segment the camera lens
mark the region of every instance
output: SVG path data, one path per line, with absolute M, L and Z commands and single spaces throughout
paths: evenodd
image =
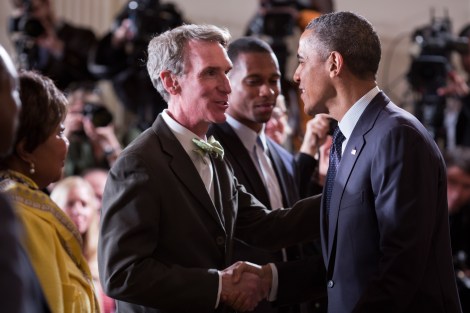
M 112 122 L 113 118 L 112 114 L 101 104 L 90 103 L 86 103 L 84 107 L 84 112 L 83 114 L 89 118 L 95 127 L 102 127 L 107 126 Z
M 39 37 L 45 33 L 45 29 L 41 22 L 38 19 L 29 17 L 24 17 L 26 18 L 21 19 L 19 23 L 19 28 L 28 36 L 35 38 Z

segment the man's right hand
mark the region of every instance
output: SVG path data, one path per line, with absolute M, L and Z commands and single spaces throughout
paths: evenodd
M 222 271 L 222 284 L 221 301 L 239 311 L 250 311 L 254 309 L 261 300 L 267 298 L 271 285 L 272 277 L 270 267 L 261 266 L 247 262 L 237 262 L 228 268 Z

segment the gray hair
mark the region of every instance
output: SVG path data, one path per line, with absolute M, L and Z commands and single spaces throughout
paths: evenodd
M 169 93 L 166 91 L 160 78 L 160 73 L 166 69 L 177 76 L 183 73 L 184 69 L 184 56 L 186 43 L 192 40 L 214 42 L 219 42 L 225 49 L 231 37 L 227 29 L 218 27 L 213 25 L 201 25 L 187 24 L 167 31 L 153 38 L 148 45 L 148 53 L 147 70 L 153 85 L 161 95 L 165 101 L 169 102 Z

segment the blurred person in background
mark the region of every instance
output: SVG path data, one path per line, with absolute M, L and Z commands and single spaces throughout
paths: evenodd
M 82 250 L 90 268 L 94 284 L 98 294 L 101 311 L 103 313 L 111 313 L 115 311 L 114 300 L 106 296 L 102 290 L 99 279 L 97 259 L 97 254 L 99 227 L 98 200 L 92 187 L 86 180 L 78 176 L 69 176 L 58 182 L 54 187 L 51 193 L 51 198 L 70 218 L 78 229 L 83 241 L 83 246 Z
M 112 113 L 107 109 L 100 91 L 94 84 L 79 84 L 67 91 L 68 103 L 68 113 L 64 123 L 66 136 L 70 142 L 69 152 L 67 158 L 64 170 L 65 176 L 74 175 L 81 175 L 86 169 L 99 167 L 107 170 L 112 166 L 122 149 L 119 141 L 115 132 Z
M 23 230 L 18 220 L 10 201 L 0 192 L 0 302 L 5 312 L 29 313 L 43 313 L 50 312 L 40 284 L 29 259 L 21 243 L 23 236 Z M 18 91 L 19 85 L 17 72 L 10 57 L 0 44 L 0 108 L 2 112 L 0 116 L 0 159 L 11 153 L 15 138 L 15 134 L 18 124 L 21 105 Z
M 457 279 L 457 283 L 463 312 L 470 312 L 470 147 L 458 146 L 454 148 L 446 150 L 444 154 L 447 171 L 447 193 L 449 217 L 451 240 L 452 251 Z
M 461 66 L 465 73 L 466 78 L 455 73 L 450 77 L 454 83 L 444 89 L 444 93 L 450 94 L 456 96 L 459 101 L 460 99 L 460 108 L 455 126 L 455 144 L 459 146 L 470 146 L 470 24 L 466 24 L 460 32 L 458 36 L 469 39 L 467 52 L 460 52 L 460 60 Z
M 0 190 L 6 193 L 13 201 L 25 232 L 23 243 L 42 287 L 49 306 L 52 312 L 78 313 L 87 312 L 99 312 L 98 303 L 95 296 L 91 274 L 82 250 L 82 240 L 79 232 L 71 220 L 43 191 L 50 183 L 60 180 L 68 148 L 68 141 L 64 134 L 64 123 L 67 100 L 65 96 L 54 84 L 50 78 L 29 71 L 20 73 L 20 95 L 22 107 L 17 135 L 12 152 L 0 160 Z
M 9 23 L 9 31 L 16 50 L 19 67 L 23 69 L 36 70 L 52 79 L 60 90 L 64 90 L 73 82 L 96 80 L 94 75 L 88 69 L 88 61 L 90 52 L 97 42 L 95 34 L 89 29 L 75 26 L 57 17 L 54 11 L 53 0 L 11 0 L 13 8 Z
M 289 124 L 288 117 L 288 111 L 286 105 L 284 96 L 281 94 L 279 94 L 274 107 L 272 111 L 271 118 L 266 122 L 265 127 L 265 132 L 268 137 L 278 144 L 289 150 L 290 143 L 289 145 L 290 138 L 292 134 L 292 129 Z
M 98 215 L 101 216 L 101 211 L 103 195 L 108 172 L 107 170 L 100 168 L 90 168 L 82 173 L 82 177 L 91 185 L 93 189 L 98 202 Z
M 152 36 L 183 24 L 184 19 L 182 14 L 174 3 L 162 3 L 158 0 L 134 0 L 127 3 L 116 17 L 111 31 L 101 38 L 92 54 L 90 68 L 97 76 L 111 80 L 116 94 L 127 112 L 133 113 L 136 117 L 136 128 L 141 131 L 149 127 L 161 111 L 167 107 L 166 103 L 163 99 L 155 90 L 148 76 L 145 65 L 147 57 L 145 53 L 147 45 Z

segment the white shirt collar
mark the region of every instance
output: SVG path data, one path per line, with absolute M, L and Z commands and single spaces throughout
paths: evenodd
M 365 110 L 367 106 L 372 100 L 380 91 L 379 86 L 375 86 L 356 102 L 346 113 L 341 120 L 338 125 L 342 133 L 346 139 L 343 145 L 344 148 L 346 142 L 350 137 L 359 119 Z
M 195 151 L 194 153 L 195 146 L 191 139 L 196 138 L 200 138 L 196 134 L 192 132 L 174 120 L 168 113 L 168 109 L 165 109 L 162 113 L 162 117 L 163 119 L 189 156 L 193 161 L 201 157 Z M 204 136 L 203 140 L 206 140 L 206 136 Z
M 265 124 L 260 132 L 261 133 L 257 133 L 250 128 L 243 124 L 238 121 L 228 114 L 226 114 L 226 120 L 228 124 L 232 127 L 234 131 L 240 139 L 245 147 L 248 151 L 252 151 L 253 147 L 256 143 L 257 136 L 259 136 L 263 144 L 265 152 L 267 149 L 266 137 L 264 132 Z

